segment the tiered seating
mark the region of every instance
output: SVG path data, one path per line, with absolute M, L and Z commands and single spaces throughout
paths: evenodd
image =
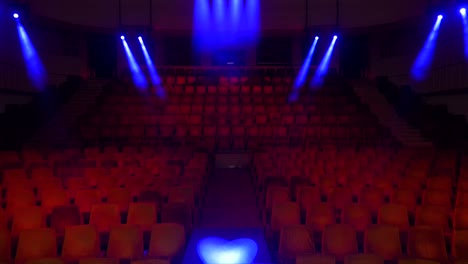
M 324 142 L 343 143 L 372 143 L 382 139 L 382 132 L 373 116 L 356 102 L 347 89 L 337 84 L 331 84 L 325 88 L 302 95 L 296 102 L 288 102 L 292 86 L 290 77 L 280 75 L 268 81 L 261 81 L 248 77 L 225 77 L 214 74 L 218 77 L 207 80 L 204 75 L 200 77 L 181 75 L 164 77 L 164 88 L 168 96 L 164 98 L 158 97 L 155 91 L 143 92 L 120 85 L 114 85 L 97 109 L 93 109 L 81 124 L 81 137 L 90 144 L 103 143 L 135 144 L 168 142 L 189 143 L 210 148 L 231 149 L 254 149 L 260 146 L 282 145 Z
M 113 148 L 107 148 L 102 152 L 98 149 L 52 151 L 47 153 L 24 151 L 20 153 L 1 153 L 2 156 L 11 157 L 3 160 L 0 202 L 3 206 L 0 210 L 0 262 L 15 263 L 105 263 L 115 263 L 120 260 L 131 260 L 135 263 L 170 263 L 171 259 L 180 257 L 185 245 L 186 237 L 197 218 L 198 199 L 203 195 L 203 188 L 207 173 L 207 154 L 181 150 L 142 148 L 141 150 L 129 148 L 119 151 Z M 137 262 L 141 259 L 147 262 Z
M 273 249 L 278 251 L 280 259 L 285 261 L 296 259 L 296 263 L 335 263 L 335 261 L 375 263 L 411 259 L 421 259 L 444 263 L 454 260 L 461 261 L 466 259 L 468 227 L 468 211 L 465 200 L 468 196 L 465 189 L 468 181 L 464 173 L 456 182 L 456 154 L 449 152 L 436 153 L 429 150 L 418 150 L 366 148 L 357 150 L 353 149 L 339 149 L 335 147 L 326 149 L 282 148 L 275 148 L 256 154 L 253 171 L 263 207 L 264 222 Z M 333 259 L 326 260 L 321 257 L 303 257 L 320 253 L 333 256 Z

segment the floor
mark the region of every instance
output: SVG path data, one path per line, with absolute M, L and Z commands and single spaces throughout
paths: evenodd
M 200 226 L 204 228 L 247 228 L 262 227 L 262 223 L 260 217 L 260 212 L 257 206 L 257 199 L 253 183 L 248 169 L 226 169 L 215 169 L 214 173 L 208 180 L 205 198 L 202 208 Z

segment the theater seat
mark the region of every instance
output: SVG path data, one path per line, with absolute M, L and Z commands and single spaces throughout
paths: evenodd
M 105 233 L 109 232 L 112 227 L 120 224 L 120 214 L 119 210 L 118 205 L 112 204 L 99 204 L 97 205 L 93 205 L 91 209 L 90 220 L 89 224 L 94 225 L 99 233 Z
M 379 212 L 378 219 L 378 223 L 381 224 L 385 224 L 392 225 L 397 227 L 401 230 L 404 231 L 408 229 L 409 228 L 408 209 L 403 205 L 392 204 L 388 204 L 381 207 Z
M 42 212 L 40 207 L 34 206 L 29 207 L 25 207 L 17 209 L 13 215 L 12 226 L 12 236 L 18 236 L 22 230 L 35 229 L 45 227 L 45 218 Z
M 452 245 L 452 255 L 457 259 L 463 259 L 468 260 L 468 230 L 456 230 L 453 232 Z
M 148 254 L 149 257 L 163 257 L 172 258 L 181 253 L 185 245 L 185 233 L 184 226 L 179 224 L 169 223 L 164 223 L 158 224 L 152 226 L 151 236 Z
M 0 228 L 0 261 L 6 261 L 8 264 L 11 258 L 11 237 L 10 232 L 6 229 L 4 229 Z
M 315 231 L 323 231 L 327 225 L 334 224 L 336 223 L 334 208 L 328 203 L 321 203 L 310 206 L 308 209 L 307 207 L 306 216 L 306 225 L 311 227 Z
M 388 225 L 373 225 L 367 228 L 365 232 L 364 239 L 364 252 L 370 254 L 376 254 L 383 257 L 385 261 L 386 260 L 395 260 L 402 256 L 402 252 L 400 236 L 398 228 L 394 226 Z
M 139 226 L 141 230 L 146 231 L 150 231 L 153 225 L 156 224 L 157 218 L 157 209 L 155 203 L 131 203 L 129 206 L 127 218 L 127 224 L 134 224 Z
M 86 258 L 98 257 L 100 249 L 100 243 L 98 234 L 95 227 L 91 225 L 78 225 L 76 226 L 70 226 L 65 229 L 64 241 L 62 249 L 62 255 L 63 259 L 69 262 L 75 261 L 79 259 Z
M 80 259 L 78 263 L 81 264 L 119 264 L 119 260 L 118 259 L 106 258 L 90 258 L 86 259 Z
M 286 226 L 281 229 L 280 237 L 279 242 L 279 258 L 287 260 L 292 260 L 296 258 L 296 256 L 315 253 L 315 247 L 313 239 L 311 230 L 306 227 L 302 225 L 289 225 L 291 226 Z
M 407 251 L 408 256 L 418 258 L 429 259 L 445 263 L 448 259 L 443 232 L 442 232 L 441 228 L 425 227 L 414 227 L 409 230 L 408 234 L 408 238 Z
M 170 264 L 170 262 L 169 260 L 157 259 L 151 259 L 147 260 L 135 260 L 131 261 L 131 264 Z
M 111 228 L 109 239 L 107 251 L 107 257 L 122 259 L 133 259 L 137 258 L 142 257 L 143 253 L 143 236 L 141 231 L 138 226 L 134 225 L 121 225 Z
M 381 256 L 373 254 L 356 254 L 358 255 L 354 255 L 346 256 L 344 260 L 344 264 L 382 264 L 384 263 L 384 259 Z
M 346 255 L 355 254 L 358 252 L 358 247 L 356 233 L 355 229 L 352 225 L 344 224 L 333 224 L 327 226 L 323 232 L 322 241 L 322 253 L 334 255 L 338 260 L 343 260 Z
M 288 202 L 282 203 L 274 204 L 272 208 L 271 221 L 271 230 L 274 232 L 278 232 L 284 227 L 290 225 L 300 225 L 300 211 L 299 207 L 296 203 Z
M 50 218 L 50 227 L 55 230 L 58 235 L 62 235 L 65 230 L 65 228 L 71 226 L 78 225 L 82 224 L 81 215 L 77 206 L 73 205 L 66 205 L 62 206 L 58 206 L 53 208 Z
M 335 264 L 336 262 L 336 260 L 334 256 L 314 255 L 309 255 L 307 256 L 298 256 L 296 259 L 296 264 Z
M 16 253 L 15 262 L 17 264 L 21 264 L 27 261 L 42 258 L 53 258 L 57 256 L 57 244 L 55 232 L 51 229 L 43 228 L 38 229 L 31 229 L 22 231 L 19 236 L 18 245 Z
M 350 224 L 355 227 L 356 231 L 364 231 L 372 222 L 372 216 L 369 210 L 366 206 L 357 204 L 350 204 L 343 208 L 341 219 L 342 219 L 342 223 L 346 224 Z
M 429 260 L 425 259 L 407 258 L 403 258 L 405 259 L 400 259 L 398 262 L 398 264 L 441 264 L 437 261 Z
M 65 264 L 65 263 L 62 259 L 58 258 L 44 258 L 40 259 L 32 260 L 25 262 L 25 264 Z

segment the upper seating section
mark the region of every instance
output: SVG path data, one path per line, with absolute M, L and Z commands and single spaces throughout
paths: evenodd
M 195 75 L 189 72 L 179 72 L 161 77 L 164 81 L 163 88 L 155 87 L 147 91 L 142 91 L 123 84 L 113 86 L 102 99 L 101 103 L 84 118 L 80 124 L 82 138 L 90 144 L 111 143 L 127 144 L 156 143 L 169 140 L 175 142 L 192 143 L 210 148 L 229 149 L 253 149 L 265 145 L 277 145 L 300 144 L 310 142 L 369 143 L 381 140 L 383 132 L 370 112 L 358 103 L 351 91 L 334 79 L 330 79 L 325 87 L 311 91 L 303 87 L 300 97 L 294 101 L 289 100 L 292 88 L 292 78 L 289 72 L 276 72 L 274 77 L 246 71 L 244 76 L 228 76 L 218 72 L 207 72 L 203 75 Z M 165 97 L 159 96 L 158 89 L 164 89 Z

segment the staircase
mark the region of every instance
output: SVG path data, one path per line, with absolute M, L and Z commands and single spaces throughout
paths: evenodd
M 392 105 L 388 103 L 384 95 L 379 92 L 376 86 L 372 81 L 366 80 L 352 81 L 353 89 L 360 99 L 362 103 L 368 105 L 370 110 L 375 114 L 380 121 L 381 125 L 390 129 L 391 132 L 394 137 L 405 146 L 418 147 L 433 147 L 432 143 L 426 139 L 422 137 L 419 131 L 409 126 L 407 122 L 398 116 Z
M 90 80 L 82 87 L 81 87 L 63 107 L 58 114 L 42 127 L 37 132 L 29 143 L 34 146 L 43 146 L 47 147 L 61 145 L 65 144 L 70 145 L 74 143 L 78 143 L 76 138 L 74 137 L 73 126 L 76 124 L 77 118 L 85 114 L 89 107 L 94 105 L 99 95 L 103 92 L 104 85 L 109 81 L 105 80 Z

